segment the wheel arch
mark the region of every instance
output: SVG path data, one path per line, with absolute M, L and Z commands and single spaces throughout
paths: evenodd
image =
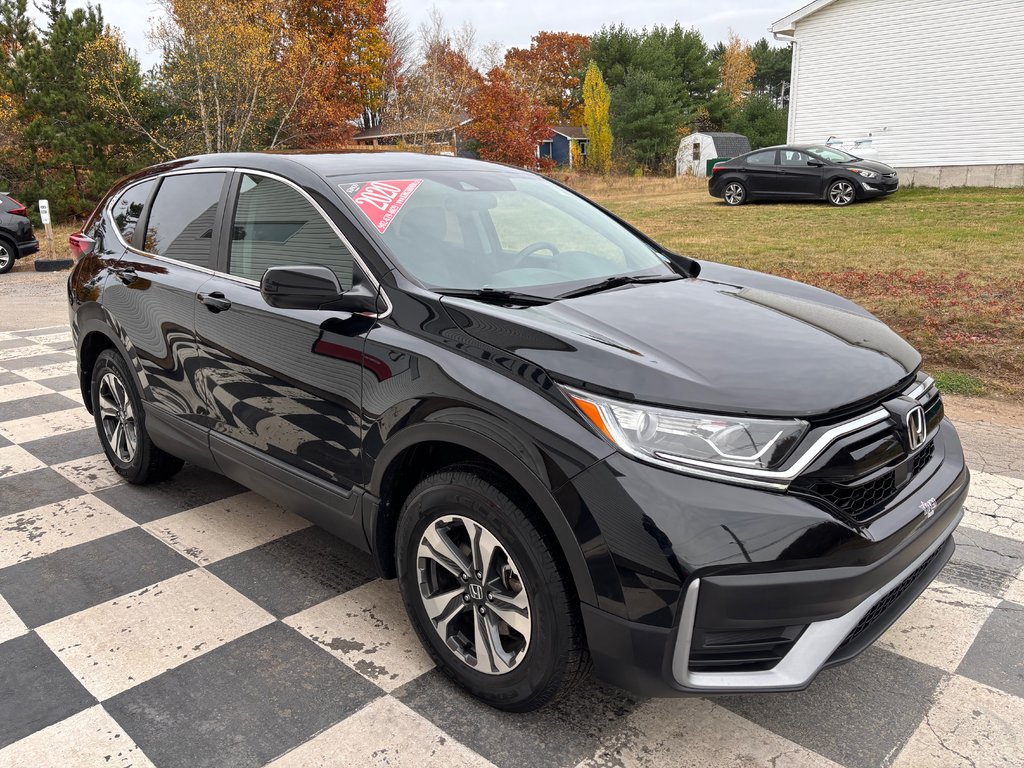
M 425 422 L 405 428 L 387 442 L 374 464 L 369 489 L 380 502 L 369 514 L 363 513 L 367 539 L 379 570 L 387 578 L 395 577 L 395 539 L 398 515 L 409 493 L 424 477 L 447 466 L 468 462 L 481 463 L 505 477 L 532 507 L 539 522 L 554 539 L 570 571 L 578 597 L 584 603 L 595 604 L 597 599 L 592 578 L 580 545 L 552 489 L 517 457 L 489 437 L 462 426 L 439 422 Z
M 118 337 L 112 330 L 96 321 L 87 321 L 78 327 L 78 374 L 83 401 L 89 413 L 93 412 L 91 395 L 92 371 L 99 356 L 105 349 L 114 349 L 125 359 L 136 380 L 135 382 L 140 392 L 144 391 L 138 369 L 133 358 Z

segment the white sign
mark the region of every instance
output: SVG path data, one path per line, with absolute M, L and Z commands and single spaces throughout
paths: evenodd
M 50 213 L 48 200 L 43 199 L 38 201 L 38 205 L 41 221 L 45 225 L 50 225 Z

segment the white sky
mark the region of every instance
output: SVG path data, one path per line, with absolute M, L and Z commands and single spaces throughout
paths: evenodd
M 496 41 L 505 46 L 528 47 L 531 35 L 541 30 L 592 33 L 604 25 L 622 22 L 633 29 L 658 24 L 670 25 L 678 21 L 685 27 L 697 27 L 711 44 L 725 39 L 730 28 L 751 42 L 763 36 L 771 39 L 767 27 L 805 4 L 806 0 L 655 0 L 577 0 L 573 3 L 554 0 L 434 0 L 391 0 L 392 4 L 400 5 L 414 30 L 427 15 L 432 4 L 436 5 L 451 26 L 456 26 L 467 20 L 476 26 L 479 44 Z M 146 69 L 158 57 L 150 50 L 146 35 L 150 19 L 156 12 L 155 4 L 148 0 L 94 0 L 102 9 L 106 22 L 121 28 L 128 45 L 136 51 Z M 84 0 L 69 0 L 68 7 L 85 6 Z

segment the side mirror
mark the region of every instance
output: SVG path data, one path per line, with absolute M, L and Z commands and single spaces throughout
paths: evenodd
M 343 291 L 336 275 L 325 266 L 311 266 L 271 267 L 264 273 L 260 286 L 261 294 L 268 305 L 282 309 L 318 310 L 378 313 L 376 292 L 370 289 L 357 279 L 353 286 L 347 291 Z
M 821 162 L 812 160 L 807 162 L 807 166 L 813 167 L 820 168 L 824 166 L 825 165 Z

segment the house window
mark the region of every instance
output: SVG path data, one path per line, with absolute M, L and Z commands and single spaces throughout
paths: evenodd
M 693 162 L 699 162 L 701 158 L 701 147 L 700 143 L 696 142 L 693 145 Z
M 580 154 L 584 157 L 586 157 L 588 153 L 588 145 L 589 141 L 581 140 L 577 142 L 580 150 Z

